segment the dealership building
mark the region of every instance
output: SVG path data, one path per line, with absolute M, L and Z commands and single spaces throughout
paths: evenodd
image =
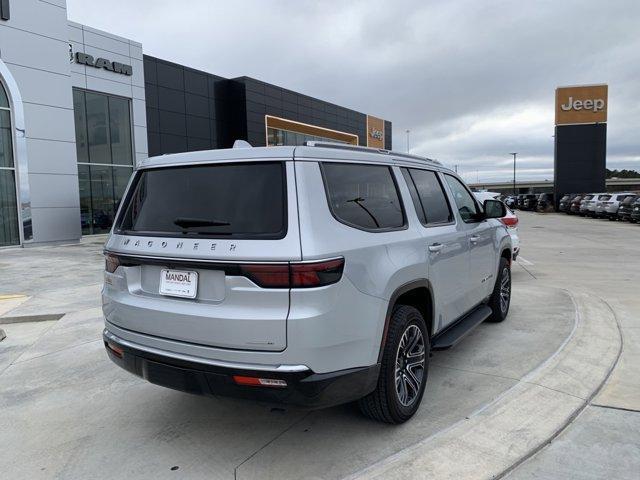
M 67 20 L 66 0 L 0 0 L 0 247 L 77 241 L 81 236 L 108 232 L 118 203 L 135 165 L 149 155 L 230 147 L 236 139 L 244 139 L 254 146 L 299 145 L 308 140 L 324 140 L 391 149 L 391 125 L 388 121 L 247 77 L 228 79 L 143 54 L 143 47 L 140 43 Z

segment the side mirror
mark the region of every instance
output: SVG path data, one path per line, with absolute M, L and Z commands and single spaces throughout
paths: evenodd
M 484 206 L 485 218 L 500 218 L 505 217 L 507 213 L 505 205 L 501 201 L 495 200 L 484 200 Z

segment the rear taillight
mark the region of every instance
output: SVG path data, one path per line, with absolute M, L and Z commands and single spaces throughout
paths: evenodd
M 503 217 L 499 219 L 504 225 L 510 228 L 515 228 L 518 224 L 519 221 L 517 217 Z
M 110 351 L 116 356 L 119 358 L 123 358 L 124 353 L 123 349 L 114 344 L 113 344 L 109 342 L 105 342 L 105 345 L 109 351 Z
M 246 265 L 241 265 L 240 268 L 243 274 L 259 286 L 267 288 L 290 288 L 290 273 L 288 264 L 248 264 Z
M 105 253 L 105 268 L 106 272 L 110 273 L 114 273 L 118 266 L 120 266 L 120 261 L 118 257 L 107 253 L 106 255 Z
M 325 261 L 304 263 L 248 264 L 240 266 L 241 272 L 259 286 L 265 288 L 308 288 L 324 286 L 338 282 L 341 278 L 344 266 L 344 259 L 340 258 Z

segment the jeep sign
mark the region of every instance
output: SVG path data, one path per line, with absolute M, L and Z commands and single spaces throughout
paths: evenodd
M 569 124 L 602 123 L 607 122 L 607 111 L 608 89 L 607 85 L 594 85 L 590 86 L 564 87 L 556 89 L 556 125 Z
M 384 127 L 384 120 L 367 114 L 366 120 L 367 136 L 367 141 L 366 145 L 370 147 L 377 148 L 385 148 Z
M 593 113 L 603 109 L 605 104 L 604 99 L 587 99 L 583 101 L 579 100 L 575 100 L 570 96 L 568 100 L 567 104 L 561 105 L 562 110 L 567 111 L 572 110 L 583 110 L 581 109 L 593 110 Z
M 105 69 L 112 72 L 129 76 L 133 74 L 131 65 L 124 64 L 117 62 L 113 62 L 104 58 L 98 58 L 96 59 L 91 55 L 80 52 L 76 52 L 75 57 L 76 63 L 96 68 Z

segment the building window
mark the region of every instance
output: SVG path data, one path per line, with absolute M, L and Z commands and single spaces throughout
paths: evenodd
M 358 145 L 358 135 L 303 123 L 269 115 L 265 115 L 265 123 L 267 135 L 267 146 L 280 146 L 284 145 L 293 146 L 302 145 L 307 141 L 323 141 L 335 143 Z
M 19 244 L 20 240 L 18 216 L 18 207 L 16 191 L 16 171 L 14 163 L 10 106 L 6 92 L 2 84 L 0 82 L 0 247 Z
M 130 100 L 123 98 L 78 89 L 74 89 L 73 93 L 80 199 L 82 234 L 107 233 L 111 227 L 118 206 L 133 169 L 133 151 Z
M 268 146 L 284 146 L 282 145 L 293 146 L 303 145 L 307 141 L 323 141 L 335 143 L 348 144 L 347 142 L 331 138 L 285 130 L 273 128 L 268 128 Z

